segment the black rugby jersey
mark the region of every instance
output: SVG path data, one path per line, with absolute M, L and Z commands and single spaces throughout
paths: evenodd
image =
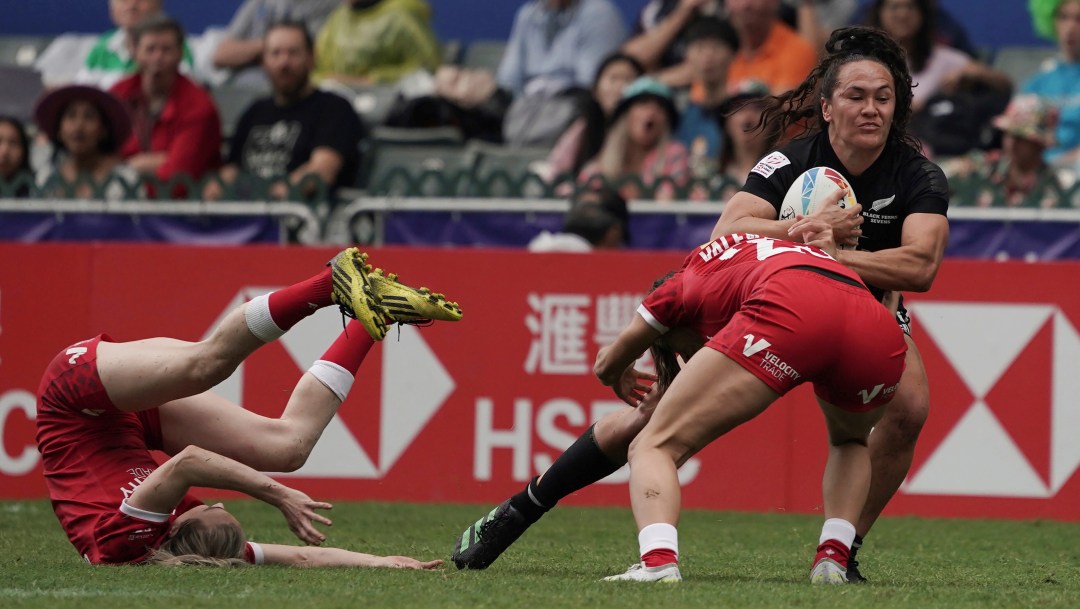
M 949 198 L 947 179 L 941 169 L 909 146 L 890 142 L 876 161 L 861 175 L 855 176 L 842 165 L 832 148 L 827 133 L 823 131 L 794 141 L 764 157 L 750 173 L 742 190 L 768 201 L 779 212 L 784 196 L 797 177 L 810 168 L 824 166 L 837 170 L 848 180 L 857 200 L 862 206 L 863 223 L 861 227 L 863 233 L 857 249 L 871 251 L 900 247 L 903 221 L 911 213 L 932 213 L 946 215 Z

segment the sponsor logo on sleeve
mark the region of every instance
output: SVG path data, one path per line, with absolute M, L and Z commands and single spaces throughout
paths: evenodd
M 780 152 L 772 152 L 759 161 L 752 171 L 761 175 L 767 179 L 778 169 L 790 164 L 790 159 Z
M 770 342 L 763 338 L 755 339 L 754 334 L 748 334 L 744 336 L 745 342 L 746 340 L 743 352 L 744 357 L 751 357 L 761 351 L 771 346 Z

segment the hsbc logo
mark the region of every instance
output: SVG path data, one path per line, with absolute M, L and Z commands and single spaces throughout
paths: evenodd
M 455 389 L 455 383 L 415 327 L 402 326 L 400 341 L 388 336 L 368 357 L 382 356 L 381 395 L 371 394 L 371 400 L 380 400 L 378 455 L 368 453 L 338 414 L 327 426 L 304 466 L 295 472 L 275 476 L 367 479 L 381 479 L 394 465 Z M 342 330 L 341 319 L 335 309 L 305 318 L 278 341 L 300 371 L 305 370 L 321 356 Z M 244 368 L 242 363 L 233 375 L 214 388 L 215 393 L 243 406 Z M 205 339 L 231 310 L 254 297 L 276 290 L 278 286 L 244 288 L 228 303 L 219 317 L 211 324 L 203 338 Z M 352 393 L 364 392 L 365 388 L 357 383 Z
M 1080 408 L 1076 407 L 1080 391 L 1080 334 L 1058 306 L 1042 304 L 997 304 L 918 302 L 908 305 L 925 331 L 945 356 L 973 398 L 937 446 L 920 446 L 932 452 L 923 464 L 911 472 L 902 489 L 907 494 L 1045 498 L 1054 497 L 1080 467 L 1080 444 L 1075 436 L 1080 427 Z M 934 398 L 932 393 L 931 422 L 934 416 Z M 927 367 L 932 380 L 936 370 Z

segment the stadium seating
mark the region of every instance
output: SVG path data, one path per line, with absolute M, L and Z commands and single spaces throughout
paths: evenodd
M 426 129 L 410 129 L 378 127 L 373 130 L 372 142 L 358 184 L 373 194 L 397 194 L 431 196 L 441 196 L 452 193 L 463 195 L 468 193 L 475 168 L 475 154 L 467 151 L 460 131 L 450 126 Z
M 211 93 L 219 112 L 225 137 L 231 136 L 236 125 L 245 110 L 257 99 L 267 96 L 268 91 L 233 85 L 227 83 L 211 89 Z
M 32 115 L 32 110 L 36 101 L 43 91 L 43 86 L 40 74 L 31 68 L 21 66 L 0 64 L 0 83 L 4 83 L 0 90 L 0 115 L 12 116 L 20 120 L 29 122 Z
M 397 101 L 399 92 L 395 86 L 381 85 L 372 85 L 370 86 L 352 86 L 353 96 L 351 100 L 355 109 L 368 125 L 374 126 L 383 124 Z
M 12 65 L 26 67 L 32 66 L 54 37 L 50 36 L 0 36 L 0 65 Z
M 993 63 L 993 67 L 1004 72 L 1009 75 L 1015 85 L 1020 86 L 1043 68 L 1047 61 L 1052 59 L 1056 53 L 1056 49 L 1052 47 L 1005 46 L 999 49 L 995 55 Z
M 473 141 L 468 146 L 476 161 L 474 176 L 477 192 L 484 196 L 542 196 L 545 190 L 545 185 L 542 177 L 543 167 L 550 152 L 548 147 L 511 147 L 479 141 Z
M 500 40 L 479 40 L 470 42 L 464 50 L 461 63 L 464 67 L 485 69 L 495 74 L 501 61 L 507 45 L 506 41 Z

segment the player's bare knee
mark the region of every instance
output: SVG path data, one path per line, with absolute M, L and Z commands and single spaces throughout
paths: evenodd
M 293 438 L 282 443 L 283 444 L 276 453 L 275 457 L 277 461 L 278 471 L 283 472 L 294 472 L 301 468 L 307 461 L 313 448 L 314 444 L 297 438 Z
M 887 405 L 887 409 L 877 427 L 887 427 L 893 433 L 902 437 L 917 437 L 927 419 L 929 412 L 929 397 L 924 393 L 914 393 L 899 396 Z
M 656 438 L 646 434 L 639 434 L 630 441 L 627 453 L 628 461 L 633 461 L 634 457 L 648 451 L 657 449 Z
M 306 463 L 307 455 L 301 455 L 293 453 L 279 458 L 278 466 L 274 468 L 277 471 L 284 473 L 290 473 L 295 472 L 301 468 Z
M 628 452 L 628 460 L 632 461 L 635 454 L 641 454 L 647 451 L 656 451 L 665 456 L 678 466 L 690 458 L 696 451 L 682 442 L 670 437 L 664 437 L 653 434 L 639 434 L 630 444 Z
M 217 385 L 226 380 L 232 373 L 234 369 L 227 360 L 215 356 L 211 353 L 202 352 L 192 358 L 188 367 L 189 377 L 194 384 L 208 389 Z

